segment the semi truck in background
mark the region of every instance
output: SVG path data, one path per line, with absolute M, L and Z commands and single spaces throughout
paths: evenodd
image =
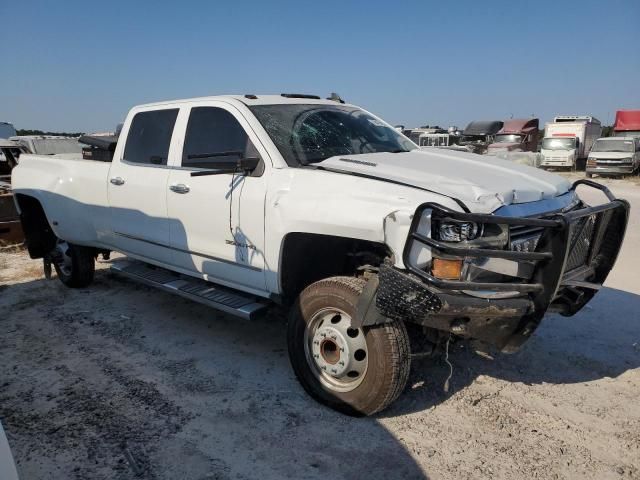
M 602 126 L 599 120 L 591 116 L 573 116 L 557 116 L 550 122 L 545 125 L 545 133 L 542 144 L 541 153 L 541 167 L 546 168 L 550 167 L 571 168 L 583 168 L 592 145 L 601 136 Z
M 528 119 L 512 119 L 505 122 L 501 130 L 496 134 L 492 143 L 488 145 L 488 154 L 494 154 L 504 152 L 536 152 L 538 144 L 539 118 L 530 118 Z
M 640 110 L 620 110 L 616 112 L 616 117 L 613 132 L 613 136 L 634 137 L 640 137 Z
M 462 133 L 459 144 L 464 147 L 469 151 L 473 153 L 482 154 L 486 153 L 488 145 L 493 143 L 494 137 L 502 128 L 505 122 L 493 120 L 495 121 L 473 121 L 469 123 Z

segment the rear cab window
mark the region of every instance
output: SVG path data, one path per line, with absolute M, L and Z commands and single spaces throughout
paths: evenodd
M 135 114 L 128 132 L 124 151 L 123 160 L 132 163 L 146 165 L 167 165 L 170 144 L 179 108 L 141 112 Z

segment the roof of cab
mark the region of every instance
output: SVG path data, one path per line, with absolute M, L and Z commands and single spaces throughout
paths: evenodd
M 251 94 L 244 95 L 223 95 L 189 98 L 149 103 L 135 106 L 141 108 L 160 106 L 207 101 L 225 101 L 240 102 L 248 106 L 257 105 L 288 104 L 328 104 L 335 105 L 340 103 L 333 100 L 319 98 L 308 98 L 299 96 L 291 97 L 287 97 L 282 95 L 296 95 L 294 94 L 267 95 Z

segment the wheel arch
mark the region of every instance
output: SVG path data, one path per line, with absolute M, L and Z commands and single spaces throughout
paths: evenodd
M 279 283 L 281 300 L 285 303 L 291 303 L 301 291 L 314 282 L 329 277 L 343 275 L 352 276 L 358 273 L 360 267 L 367 265 L 374 267 L 380 265 L 385 258 L 392 256 L 392 251 L 385 243 L 361 239 L 323 234 L 300 232 L 290 232 L 284 236 L 281 246 L 281 250 L 279 266 Z
M 24 233 L 27 247 L 30 257 L 34 259 L 42 257 L 54 248 L 56 241 L 56 236 L 51 226 L 41 203 L 36 197 L 27 194 L 15 193 L 15 200 L 20 214 L 20 218 Z

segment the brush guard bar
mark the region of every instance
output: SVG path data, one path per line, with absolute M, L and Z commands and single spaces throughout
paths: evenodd
M 579 208 L 566 212 L 549 214 L 539 217 L 510 217 L 454 211 L 436 203 L 424 203 L 417 208 L 410 228 L 409 237 L 403 252 L 404 266 L 412 273 L 438 289 L 451 290 L 474 290 L 536 292 L 549 292 L 552 285 L 559 286 L 575 277 L 575 270 L 608 266 L 610 270 L 614 263 L 623 239 L 628 217 L 629 205 L 625 200 L 618 199 L 604 186 L 588 180 L 578 180 L 572 185 L 571 191 L 580 185 L 586 185 L 602 191 L 610 201 L 601 205 Z M 543 231 L 536 250 L 532 252 L 525 252 L 485 248 L 461 247 L 453 243 L 438 241 L 417 232 L 420 220 L 426 210 L 431 210 L 434 217 L 441 216 L 460 221 L 513 226 L 542 227 Z M 544 268 L 557 281 L 549 283 L 549 275 L 540 275 L 540 271 L 534 272 L 533 278 L 539 281 L 489 283 L 439 279 L 414 263 L 410 255 L 415 242 L 428 246 L 433 253 L 463 260 L 470 257 L 498 258 L 519 261 L 537 262 L 537 270 Z
M 552 310 L 568 316 L 576 313 L 588 302 L 602 285 L 613 266 L 617 257 L 624 237 L 629 215 L 629 202 L 617 198 L 604 186 L 586 179 L 576 181 L 569 190 L 574 190 L 581 184 L 600 190 L 610 202 L 594 206 L 579 205 L 571 210 L 530 217 L 510 217 L 455 211 L 436 203 L 426 203 L 419 206 L 415 213 L 403 253 L 403 260 L 407 272 L 396 270 L 398 274 L 407 275 L 417 281 L 421 281 L 427 290 L 436 296 L 451 299 L 468 297 L 462 291 L 515 292 L 530 302 L 531 307 L 522 315 L 508 342 L 501 342 L 505 351 L 517 349 L 535 329 L 547 311 Z M 444 217 L 458 221 L 513 226 L 533 227 L 542 232 L 534 250 L 529 252 L 492 248 L 481 248 L 436 240 L 417 232 L 421 219 L 426 210 L 431 210 L 432 219 Z M 490 283 L 459 280 L 446 280 L 434 277 L 427 268 L 417 265 L 417 256 L 410 254 L 416 244 L 429 248 L 433 256 L 463 260 L 473 258 L 497 258 L 534 264 L 533 273 L 529 279 Z M 491 299 L 485 301 L 498 307 L 505 300 Z M 437 316 L 439 312 L 435 308 L 428 316 Z M 386 286 L 381 284 L 381 291 L 386 290 Z M 511 238 L 506 248 L 511 248 Z

